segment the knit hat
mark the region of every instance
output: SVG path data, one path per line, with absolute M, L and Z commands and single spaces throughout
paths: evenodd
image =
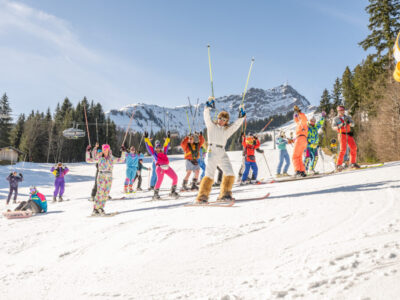
M 229 118 L 229 113 L 225 111 L 221 111 L 218 115 L 218 119 L 221 118 L 223 118 L 227 120 L 228 123 L 230 116 Z

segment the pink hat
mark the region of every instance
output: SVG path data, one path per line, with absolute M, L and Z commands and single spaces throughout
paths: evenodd
M 110 150 L 110 145 L 108 144 L 103 144 L 102 147 L 102 151 L 109 150 Z

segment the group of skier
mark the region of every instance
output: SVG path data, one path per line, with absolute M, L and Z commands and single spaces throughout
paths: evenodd
M 232 188 L 235 178 L 230 160 L 225 150 L 226 142 L 241 126 L 246 115 L 244 107 L 240 105 L 239 118 L 234 122 L 229 124 L 230 117 L 228 112 L 224 111 L 219 112 L 216 121 L 212 120 L 210 112 L 215 106 L 215 97 L 209 97 L 204 110 L 204 118 L 207 129 L 207 148 L 204 136 L 200 133 L 189 134 L 182 140 L 181 144 L 184 154 L 186 173 L 182 183 L 181 191 L 199 191 L 195 201 L 200 204 L 207 203 L 214 181 L 215 171 L 219 173 L 217 183 L 220 187 L 219 201 L 232 201 Z M 124 193 L 132 193 L 135 180 L 137 180 L 137 190 L 141 190 L 141 171 L 148 168 L 143 165 L 143 154 L 137 153 L 135 147 L 131 146 L 128 151 L 123 145 L 121 149 L 121 158 L 114 157 L 108 144 L 104 144 L 100 147 L 97 143 L 93 149 L 89 145 L 86 150 L 86 162 L 96 164 L 96 180 L 92 191 L 93 209 L 93 215 L 105 215 L 104 207 L 111 191 L 113 166 L 118 163 L 126 163 L 126 178 L 124 184 Z M 326 112 L 322 112 L 322 116 L 318 123 L 313 115 L 308 121 L 306 116 L 298 106 L 294 106 L 294 120 L 296 124 L 296 136 L 287 138 L 285 132 L 281 131 L 276 141 L 280 153 L 276 177 L 288 175 L 290 161 L 286 145 L 294 145 L 292 159 L 296 176 L 302 177 L 307 176 L 306 172 L 313 174 L 318 160 L 319 136 L 325 121 Z M 159 191 L 165 174 L 172 179 L 172 183 L 169 196 L 173 198 L 180 197 L 177 190 L 178 176 L 170 165 L 168 155 L 170 144 L 170 133 L 168 132 L 163 144 L 157 140 L 153 144 L 149 137 L 148 132 L 144 132 L 144 141 L 148 152 L 153 160 L 152 174 L 150 181 L 150 190 L 154 190 L 152 199 L 156 200 L 160 199 Z M 346 114 L 343 106 L 337 106 L 338 116 L 333 119 L 332 128 L 337 131 L 340 148 L 336 169 L 341 172 L 344 155 L 348 145 L 350 148 L 351 167 L 359 168 L 356 162 L 357 148 L 350 128 L 354 126 L 353 120 Z M 255 152 L 263 153 L 257 135 L 250 133 L 245 136 L 244 132 L 241 136 L 241 143 L 243 147 L 243 159 L 239 174 L 239 181 L 241 185 L 249 183 L 257 183 L 258 168 L 256 160 Z M 65 184 L 64 178 L 70 170 L 61 163 L 59 163 L 50 170 L 55 175 L 55 188 L 52 201 L 62 201 Z M 35 211 L 46 211 L 47 205 L 45 197 L 32 186 L 30 200 L 18 208 L 35 207 Z M 6 178 L 10 183 L 10 192 L 7 200 L 8 204 L 14 191 L 14 203 L 16 202 L 18 183 L 23 180 L 22 174 L 17 175 L 15 171 Z M 200 178 L 200 169 L 203 173 Z M 191 182 L 189 177 L 193 174 Z

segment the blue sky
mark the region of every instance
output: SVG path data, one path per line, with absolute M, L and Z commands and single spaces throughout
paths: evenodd
M 53 111 L 57 103 L 68 97 L 74 103 L 85 97 L 101 103 L 106 110 L 140 102 L 171 106 L 187 104 L 187 97 L 204 100 L 210 93 L 207 44 L 211 44 L 211 51 L 215 96 L 243 93 L 251 57 L 256 58 L 249 86 L 266 89 L 277 86 L 287 81 L 313 104 L 318 104 L 324 87 L 331 89 L 336 77 L 342 74 L 346 65 L 353 67 L 367 55 L 358 44 L 368 33 L 368 16 L 364 9 L 369 1 L 345 0 L 330 1 L 318 0 L 255 1 L 217 0 L 194 1 L 189 0 L 149 1 L 123 0 L 115 1 L 93 0 L 76 1 L 32 0 L 20 1 L 0 0 L 0 94 L 7 93 L 14 113 L 26 113 L 34 109 L 43 111 L 50 107 Z

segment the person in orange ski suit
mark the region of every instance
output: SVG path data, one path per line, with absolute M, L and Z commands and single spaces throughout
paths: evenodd
M 294 107 L 294 120 L 297 125 L 296 128 L 296 139 L 293 152 L 292 158 L 293 166 L 294 164 L 295 176 L 306 177 L 305 168 L 302 157 L 303 153 L 307 146 L 307 139 L 308 131 L 307 118 L 305 114 L 301 112 L 301 110 L 296 104 Z

